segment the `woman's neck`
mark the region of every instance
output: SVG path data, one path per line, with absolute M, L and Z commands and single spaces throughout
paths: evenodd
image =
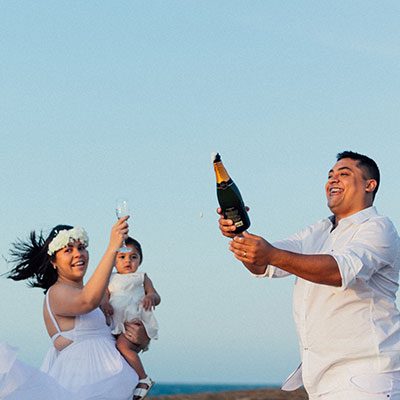
M 75 281 L 65 280 L 61 278 L 58 278 L 57 282 L 55 283 L 65 285 L 77 288 L 82 289 L 84 285 L 83 286 L 83 281 Z

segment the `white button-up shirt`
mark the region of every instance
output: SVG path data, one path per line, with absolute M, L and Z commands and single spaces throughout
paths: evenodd
M 330 254 L 337 262 L 342 279 L 342 287 L 336 287 L 313 283 L 300 278 L 296 278 L 293 301 L 294 316 L 298 334 L 302 363 L 302 381 L 309 394 L 318 395 L 347 386 L 351 378 L 365 374 L 400 371 L 400 315 L 395 303 L 400 264 L 400 242 L 398 234 L 393 224 L 388 218 L 379 215 L 374 207 L 370 207 L 340 221 L 333 231 L 332 217 L 318 222 L 308 227 L 287 239 L 273 243 L 278 248 L 302 254 Z M 264 276 L 279 277 L 289 275 L 285 271 L 269 265 Z

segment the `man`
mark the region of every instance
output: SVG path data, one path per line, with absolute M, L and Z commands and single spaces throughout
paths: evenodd
M 280 277 L 292 274 L 297 276 L 294 291 L 294 315 L 298 333 L 302 365 L 284 384 L 283 389 L 292 390 L 303 384 L 311 400 L 361 400 L 400 399 L 400 316 L 395 303 L 395 294 L 397 290 L 400 264 L 400 240 L 395 228 L 389 219 L 378 214 L 373 203 L 380 181 L 379 170 L 375 162 L 368 157 L 354 152 L 346 151 L 337 155 L 337 162 L 330 171 L 325 188 L 328 206 L 333 214 L 330 218 L 317 222 L 285 240 L 271 244 L 261 237 L 247 232 L 235 236 L 233 222 L 220 216 L 219 223 L 221 232 L 232 239 L 230 249 L 249 271 L 258 276 Z

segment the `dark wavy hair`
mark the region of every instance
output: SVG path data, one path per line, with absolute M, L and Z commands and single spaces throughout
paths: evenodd
M 143 254 L 142 250 L 141 245 L 137 240 L 131 237 L 128 237 L 125 241 L 125 243 L 128 247 L 128 245 L 132 246 L 138 251 L 140 258 L 140 264 L 142 263 L 143 259 Z
M 51 230 L 48 237 L 45 239 L 42 232 L 31 231 L 30 235 L 28 240 L 24 241 L 20 239 L 13 243 L 9 253 L 10 257 L 7 261 L 14 266 L 7 274 L 7 277 L 16 281 L 27 280 L 30 287 L 36 287 L 44 289 L 44 294 L 58 280 L 58 274 L 51 262 L 54 261 L 55 255 L 50 256 L 47 252 L 50 243 L 57 234 L 62 230 L 71 230 L 73 227 L 69 225 L 58 225 Z

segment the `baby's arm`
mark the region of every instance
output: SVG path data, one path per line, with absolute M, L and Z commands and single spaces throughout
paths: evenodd
M 141 302 L 144 309 L 148 311 L 149 310 L 151 310 L 155 308 L 155 306 L 159 305 L 161 301 L 161 299 L 159 295 L 155 289 L 152 282 L 150 278 L 145 273 L 144 280 L 144 285 L 145 295 Z
M 110 318 L 113 314 L 114 313 L 113 308 L 110 303 L 109 301 L 110 297 L 110 293 L 108 289 L 107 288 L 103 296 L 100 306 L 100 308 L 103 312 L 106 318 L 106 321 L 109 326 L 111 322 L 111 318 Z

